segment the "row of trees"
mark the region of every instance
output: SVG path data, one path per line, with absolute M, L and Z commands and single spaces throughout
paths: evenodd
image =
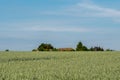
M 67 48 L 67 50 L 74 51 L 105 51 L 102 47 L 95 46 L 95 47 L 88 48 L 84 45 L 83 44 L 82 42 L 78 42 L 77 46 L 75 47 L 77 48 L 72 50 Z M 43 43 L 39 45 L 37 49 L 33 49 L 32 51 L 58 51 L 60 50 L 54 47 L 50 44 L 44 43 Z M 107 49 L 106 51 L 112 51 L 111 49 Z M 66 49 L 66 48 L 65 47 L 65 49 Z M 64 51 L 65 51 L 65 50 L 64 49 Z

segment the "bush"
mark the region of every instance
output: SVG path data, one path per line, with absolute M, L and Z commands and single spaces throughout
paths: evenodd
M 34 52 L 39 51 L 36 49 L 31 50 Z
M 7 52 L 9 52 L 9 49 L 4 50 Z
M 39 51 L 51 51 L 55 48 L 50 44 L 47 44 L 44 43 L 40 44 L 40 46 L 38 48 Z

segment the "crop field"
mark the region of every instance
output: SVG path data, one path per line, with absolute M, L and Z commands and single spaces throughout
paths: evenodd
M 120 80 L 120 52 L 0 52 L 0 80 Z

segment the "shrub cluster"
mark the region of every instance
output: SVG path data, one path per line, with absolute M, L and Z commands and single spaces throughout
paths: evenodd
M 38 47 L 37 49 L 33 49 L 32 51 L 105 51 L 106 50 L 99 46 L 97 46 L 89 48 L 84 45 L 83 44 L 82 42 L 78 42 L 77 46 L 76 44 L 76 49 L 70 48 L 62 48 L 56 49 L 58 48 L 53 47 L 53 45 L 45 43 L 41 43 Z M 108 49 L 107 48 L 106 51 L 112 51 L 114 50 Z

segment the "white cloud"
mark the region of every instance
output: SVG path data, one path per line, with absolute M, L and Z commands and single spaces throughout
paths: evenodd
M 31 28 L 26 28 L 26 30 L 33 31 L 45 31 L 58 32 L 89 32 L 93 31 L 87 28 L 73 27 L 29 27 Z
M 105 18 L 109 18 L 114 21 L 118 20 L 119 19 L 120 21 L 120 10 L 109 8 L 104 7 L 94 4 L 91 2 L 91 3 L 87 1 L 85 1 L 83 2 L 83 3 L 78 3 L 74 5 L 69 6 L 65 8 L 60 9 L 56 11 L 51 11 L 45 12 L 42 14 L 53 15 L 62 15 L 69 16 L 82 17 L 86 17 L 90 18 L 91 17 L 96 18 L 100 18 L 98 17 L 102 18 L 100 17 Z M 85 4 L 84 2 L 85 2 L 87 2 Z
M 84 4 L 83 2 L 82 4 L 78 4 L 78 7 L 90 10 L 89 12 L 91 11 L 91 13 L 93 13 L 93 15 L 95 15 L 95 16 L 100 16 L 100 17 L 111 17 L 114 18 L 114 17 L 120 17 L 120 11 L 119 10 L 111 9 L 111 8 L 104 8 L 104 7 L 101 7 L 97 5 L 94 5 L 94 4 Z M 94 12 L 94 13 L 93 13 Z
M 86 32 L 93 32 L 94 30 L 88 27 L 85 27 L 81 25 L 82 26 L 76 25 L 77 26 L 69 24 L 73 22 L 74 21 L 60 21 L 62 20 L 58 21 L 52 20 L 51 21 L 47 20 L 45 21 L 41 21 L 35 22 L 23 23 L 25 22 L 21 23 L 15 23 L 17 24 L 13 23 L 14 24 L 10 23 L 7 23 L 7 25 L 5 24 L 3 25 L 4 27 L 5 28 L 0 30 L 4 32 L 3 33 L 5 33 L 7 29 L 8 33 L 9 32 L 13 32 L 11 33 L 16 32 L 22 32 L 20 31 L 24 32 L 26 32 L 30 33 L 28 32 L 42 31 L 57 32 L 79 32 L 79 33 L 83 32 L 81 33 Z M 11 29 L 8 30 L 9 27 Z M 10 26 L 7 26 L 8 25 Z M 1 33 L 3 32 L 0 32 Z

